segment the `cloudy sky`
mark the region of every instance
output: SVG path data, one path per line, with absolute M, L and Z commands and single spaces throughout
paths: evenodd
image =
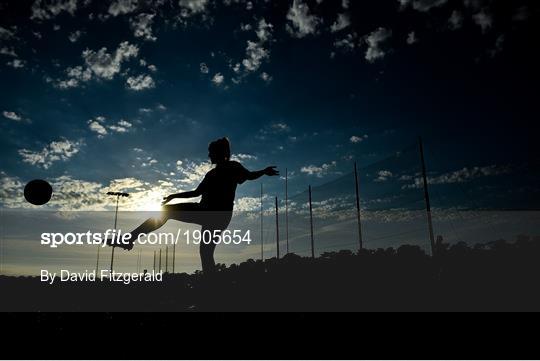
M 462 184 L 507 173 L 534 160 L 538 147 L 531 125 L 537 122 L 538 28 L 539 7 L 535 1 L 455 0 L 388 0 L 366 1 L 332 0 L 249 1 L 243 0 L 21 0 L 0 2 L 0 174 L 3 208 L 30 207 L 22 198 L 22 188 L 30 179 L 43 178 L 53 184 L 55 195 L 47 207 L 65 210 L 111 210 L 111 205 L 102 193 L 112 189 L 132 192 L 123 209 L 156 210 L 163 195 L 194 187 L 210 167 L 206 161 L 208 141 L 228 135 L 236 158 L 252 170 L 271 165 L 289 169 L 291 194 L 303 191 L 307 184 L 320 185 L 350 172 L 355 160 L 363 168 L 396 154 L 424 136 L 431 184 L 437 185 Z M 418 189 L 418 175 L 382 168 L 365 175 L 375 184 L 400 178 L 399 190 Z M 260 184 L 253 182 L 238 189 L 238 208 L 253 208 Z M 268 194 L 283 195 L 282 179 L 264 180 Z
M 109 2 L 85 0 L 28 0 L 0 2 L 1 147 L 3 192 L 10 198 L 12 189 L 32 178 L 44 178 L 57 185 L 56 189 L 76 189 L 89 197 L 103 187 L 161 191 L 145 193 L 146 207 L 170 188 L 191 188 L 209 168 L 205 163 L 207 142 L 219 136 L 229 136 L 238 159 L 252 169 L 274 164 L 291 171 L 291 187 L 301 188 L 308 182 L 317 184 L 351 169 L 351 159 L 364 166 L 401 149 L 420 135 L 444 157 L 447 172 L 468 167 L 498 167 L 522 156 L 533 138 L 527 128 L 535 115 L 532 89 L 538 78 L 535 24 L 539 8 L 531 1 L 501 2 L 484 0 L 396 0 L 365 2 L 319 0 L 307 1 L 118 0 Z M 94 200 L 80 199 L 72 207 L 92 206 Z

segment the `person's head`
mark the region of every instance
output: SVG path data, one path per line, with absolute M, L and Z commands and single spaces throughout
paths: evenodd
M 229 140 L 225 137 L 214 141 L 210 143 L 208 148 L 209 152 L 209 157 L 212 164 L 218 164 L 218 163 L 230 160 L 231 155 L 230 144 Z

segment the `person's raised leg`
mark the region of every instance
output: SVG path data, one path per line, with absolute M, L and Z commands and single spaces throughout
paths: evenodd
M 161 228 L 167 221 L 171 219 L 189 223 L 201 224 L 201 218 L 200 205 L 197 203 L 179 203 L 181 204 L 165 205 L 162 208 L 161 214 L 157 217 L 150 218 L 130 233 L 131 235 L 130 241 L 132 241 L 126 245 L 122 244 L 113 244 L 112 240 L 107 240 L 107 243 L 112 246 L 116 246 L 128 250 L 132 250 L 135 240 L 142 234 L 147 234 Z
M 130 232 L 132 241 L 136 240 L 140 234 L 147 234 L 156 230 L 160 228 L 168 221 L 169 217 L 167 212 L 163 211 L 161 215 L 157 217 L 153 217 L 148 219 L 137 228 Z
M 149 218 L 139 226 L 129 233 L 131 234 L 130 241 L 128 244 L 124 244 L 115 240 L 110 239 L 106 241 L 109 245 L 122 248 L 130 251 L 133 247 L 135 242 L 141 234 L 147 234 L 156 230 L 162 227 L 171 217 L 174 212 L 173 207 L 168 205 L 162 206 L 162 210 L 160 216 Z

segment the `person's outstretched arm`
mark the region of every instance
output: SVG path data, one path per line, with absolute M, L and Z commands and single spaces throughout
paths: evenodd
M 269 167 L 268 167 L 263 170 L 255 171 L 251 172 L 247 175 L 247 179 L 250 180 L 255 180 L 265 175 L 270 176 L 278 176 L 280 172 L 276 170 L 276 166 L 271 166 Z
M 164 205 L 171 201 L 171 200 L 180 198 L 184 199 L 189 198 L 194 198 L 198 197 L 202 195 L 202 182 L 195 190 L 191 191 L 183 192 L 175 194 L 173 194 L 163 198 L 162 206 L 163 205 Z

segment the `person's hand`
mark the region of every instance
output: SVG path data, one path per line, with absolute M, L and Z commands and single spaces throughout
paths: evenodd
M 168 196 L 163 198 L 162 205 L 165 205 L 172 200 L 176 198 L 172 195 L 168 195 Z
M 279 171 L 276 170 L 276 166 L 269 166 L 271 167 L 267 167 L 264 171 L 264 174 L 268 176 L 277 176 L 279 175 Z

